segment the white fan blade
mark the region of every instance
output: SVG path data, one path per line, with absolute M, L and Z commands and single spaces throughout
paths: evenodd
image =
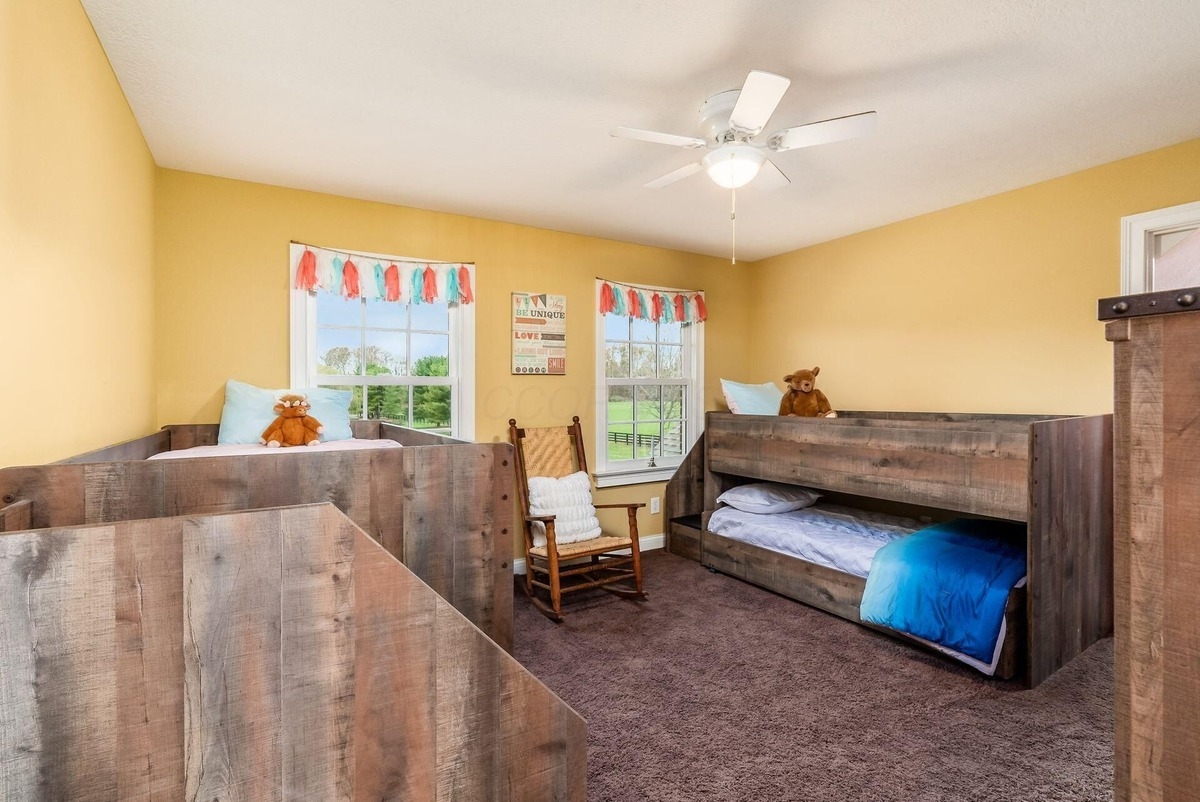
M 852 139 L 869 135 L 874 131 L 877 123 L 877 112 L 872 111 L 813 123 L 782 130 L 771 135 L 768 141 L 768 148 L 778 152 Z
M 790 181 L 787 177 L 770 159 L 765 160 L 752 184 L 758 190 L 764 192 L 771 192 L 789 185 Z
M 693 137 L 671 134 L 624 127 L 618 127 L 609 132 L 611 136 L 635 139 L 654 143 L 670 145 L 688 148 L 699 148 L 706 147 L 707 143 L 704 139 Z
M 663 188 L 703 170 L 703 166 L 702 162 L 698 161 L 686 165 L 644 185 L 645 188 Z
M 790 79 L 774 74 L 755 70 L 750 72 L 742 88 L 730 117 L 730 126 L 751 135 L 759 133 L 765 126 L 790 84 Z

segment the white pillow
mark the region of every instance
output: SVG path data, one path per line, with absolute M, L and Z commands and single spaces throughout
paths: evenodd
M 720 495 L 716 501 L 746 512 L 765 514 L 783 513 L 810 506 L 816 503 L 821 494 L 814 490 L 805 487 L 775 483 L 752 483 L 731 488 Z
M 783 393 L 774 383 L 769 382 L 758 385 L 747 384 L 721 379 L 720 382 L 726 403 L 732 413 L 737 414 L 768 415 L 778 415 Z
M 556 544 L 563 544 L 592 539 L 600 536 L 601 528 L 592 502 L 590 481 L 586 472 L 580 471 L 562 478 L 528 477 L 530 515 L 555 515 L 554 527 Z M 532 522 L 534 546 L 546 547 L 545 525 L 540 522 Z

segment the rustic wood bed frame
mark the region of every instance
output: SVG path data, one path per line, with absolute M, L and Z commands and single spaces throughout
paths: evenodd
M 47 465 L 0 469 L 0 532 L 32 528 L 63 527 L 172 516 L 205 514 L 330 501 L 505 650 L 512 651 L 512 539 L 514 478 L 512 446 L 507 443 L 475 444 L 376 421 L 352 421 L 355 438 L 396 440 L 406 448 L 323 452 L 311 448 L 296 454 L 210 457 L 146 461 L 154 454 L 217 443 L 217 424 L 170 425 L 153 434 Z
M 1027 524 L 1028 585 L 1011 593 L 1007 612 L 1008 632 L 996 675 L 1021 676 L 1033 688 L 1096 641 L 1113 632 L 1112 475 L 1112 415 L 1080 417 L 935 413 L 841 412 L 836 420 L 709 413 L 705 431 L 667 487 L 668 549 L 707 566 L 859 623 L 858 610 L 866 580 L 708 532 L 705 526 L 720 492 L 748 481 L 772 481 L 804 485 L 848 496 L 841 503 L 897 502 L 943 513 L 1003 519 Z
M 499 802 L 583 802 L 586 796 L 586 731 L 583 719 L 332 505 L 321 504 L 25 531 L 0 536 L 0 600 L 6 613 L 0 648 L 0 798 L 7 800 L 495 800 Z

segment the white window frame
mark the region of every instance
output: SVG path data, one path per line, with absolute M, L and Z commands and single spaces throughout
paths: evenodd
M 1155 236 L 1181 230 L 1200 227 L 1200 201 L 1123 217 L 1121 223 L 1121 243 L 1122 261 L 1121 286 L 1123 295 L 1150 292 L 1153 287 L 1153 242 Z
M 475 304 L 449 304 L 449 377 L 376 376 L 371 383 L 378 385 L 449 385 L 452 389 L 451 430 L 453 439 L 475 440 Z M 290 249 L 288 269 L 288 282 L 290 298 L 290 385 L 295 388 L 318 386 L 318 382 L 330 383 L 331 377 L 319 374 L 316 369 L 318 358 L 316 342 L 316 300 L 313 294 L 294 287 L 293 269 L 306 246 L 293 244 Z M 389 255 L 351 252 L 368 258 L 393 261 L 395 257 Z M 474 281 L 474 266 L 467 265 L 473 285 Z M 406 257 L 403 261 L 426 261 Z
M 647 460 L 622 461 L 617 465 L 610 465 L 607 458 L 608 378 L 606 374 L 605 333 L 605 315 L 596 311 L 595 345 L 596 389 L 595 465 L 593 473 L 598 488 L 668 481 L 699 438 L 704 422 L 704 323 L 694 322 L 681 329 L 685 369 L 690 371 L 685 397 L 687 406 L 686 423 L 686 439 L 681 457 L 654 457 L 655 467 L 650 467 Z M 693 293 L 693 291 L 639 285 L 639 288 L 667 293 Z M 602 287 L 606 282 L 597 280 L 593 310 L 598 310 Z M 662 383 L 655 379 L 640 380 L 645 384 L 658 385 Z M 635 468 L 629 464 L 634 462 L 645 463 Z M 703 292 L 695 293 L 703 297 Z

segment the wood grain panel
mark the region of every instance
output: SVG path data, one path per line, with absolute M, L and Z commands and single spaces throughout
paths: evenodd
M 281 709 L 287 713 L 282 726 L 282 770 L 284 799 L 340 800 L 354 798 L 355 653 L 354 574 L 355 531 L 344 517 L 331 516 L 324 507 L 299 507 L 282 518 L 281 639 Z
M 115 577 L 116 655 L 115 668 L 119 799 L 143 802 L 167 802 L 184 798 L 184 766 L 183 641 L 182 637 L 183 599 L 182 533 L 185 519 L 131 521 L 118 526 L 113 570 Z
M 162 427 L 169 435 L 169 450 L 177 451 L 195 447 L 217 445 L 219 436 L 219 424 L 175 424 Z
M 32 502 L 28 499 L 23 499 L 14 503 L 0 507 L 0 533 L 16 531 L 32 528 Z
M 1120 322 L 1129 326 L 1129 340 L 1116 345 L 1115 402 L 1117 429 L 1114 494 L 1117 532 L 1115 554 L 1116 637 L 1114 647 L 1116 687 L 1115 746 L 1115 799 L 1162 800 L 1162 692 L 1163 552 L 1162 533 L 1163 504 L 1162 467 L 1163 318 L 1144 318 Z
M 152 434 L 108 446 L 65 459 L 55 464 L 79 464 L 131 460 L 143 460 L 153 455 L 170 449 L 171 438 L 168 432 L 160 431 Z
M 117 799 L 116 739 L 113 726 L 117 698 L 112 682 L 115 636 L 112 565 L 115 533 L 108 527 L 90 531 L 64 529 L 39 534 L 0 536 L 0 595 L 5 611 L 0 618 L 0 799 L 100 801 Z
M 435 613 L 437 597 L 407 572 L 398 571 L 394 557 L 356 541 L 354 560 L 355 598 L 356 798 L 366 800 L 386 799 L 401 802 L 428 802 L 436 797 L 436 756 L 437 750 L 436 687 L 437 663 Z
M 1093 416 L 1034 423 L 1031 428 L 1029 494 L 1031 512 L 1028 529 L 1028 572 L 1029 680 L 1034 687 L 1091 645 L 1112 632 L 1113 598 L 1111 416 Z
M 1200 396 L 1200 314 L 1176 314 L 1164 320 L 1162 364 L 1165 370 L 1162 400 L 1163 542 L 1162 701 L 1162 790 L 1164 800 L 1184 799 L 1200 793 L 1200 604 Z
M 667 485 L 664 493 L 663 506 L 664 530 L 667 534 L 667 549 L 673 553 L 688 559 L 699 560 L 699 533 L 676 524 L 672 520 L 680 517 L 699 515 L 704 511 L 705 457 L 705 436 L 700 436 L 692 447 Z
M 185 777 L 187 798 L 268 802 L 282 799 L 280 586 L 282 554 L 280 511 L 188 520 L 183 529 L 183 629 L 185 725 Z
M 390 800 L 481 799 L 532 802 L 585 800 L 586 736 L 583 721 L 494 643 L 330 504 L 228 514 L 120 522 L 87 528 L 26 531 L 0 536 L 0 667 L 0 798 L 29 800 L 326 799 Z

